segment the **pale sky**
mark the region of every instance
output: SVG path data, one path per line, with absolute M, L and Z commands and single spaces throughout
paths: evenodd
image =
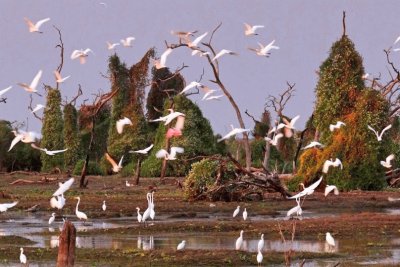
M 295 83 L 296 92 L 284 113 L 290 117 L 301 115 L 297 128 L 301 130 L 312 111 L 314 103 L 314 92 L 317 80 L 315 72 L 326 58 L 333 42 L 339 39 L 342 33 L 342 11 L 346 10 L 347 33 L 364 59 L 365 70 L 372 75 L 387 77 L 387 66 L 383 49 L 389 48 L 400 34 L 400 1 L 390 1 L 354 0 L 350 1 L 314 0 L 301 1 L 207 0 L 201 1 L 179 0 L 158 1 L 152 0 L 141 1 L 115 0 L 38 0 L 32 1 L 0 0 L 0 90 L 10 86 L 14 87 L 2 97 L 8 97 L 7 104 L 0 103 L 0 119 L 24 121 L 29 117 L 29 130 L 40 132 L 41 124 L 28 110 L 29 94 L 16 84 L 20 82 L 30 83 L 40 68 L 44 71 L 38 90 L 44 95 L 43 83 L 55 86 L 53 72 L 59 64 L 58 35 L 51 25 L 61 28 L 65 49 L 65 60 L 62 76 L 72 75 L 60 88 L 64 100 L 76 94 L 78 83 L 82 85 L 85 95 L 78 100 L 78 108 L 82 100 L 89 98 L 100 89 L 108 92 L 111 84 L 99 73 L 107 73 L 108 56 L 112 53 L 106 49 L 106 41 L 116 42 L 128 36 L 136 37 L 132 48 L 117 47 L 116 51 L 120 58 L 130 66 L 138 61 L 150 47 L 156 47 L 159 55 L 166 49 L 164 41 L 177 42 L 171 31 L 187 31 L 198 30 L 198 35 L 211 31 L 222 21 L 222 28 L 214 35 L 213 43 L 216 50 L 227 49 L 237 52 L 239 56 L 224 56 L 220 60 L 221 79 L 240 107 L 247 128 L 253 128 L 253 122 L 244 113 L 245 109 L 258 118 L 262 112 L 268 95 L 276 95 L 286 88 L 286 82 Z M 225 97 L 220 101 L 201 102 L 202 95 L 193 95 L 189 98 L 199 104 L 204 116 L 210 120 L 215 133 L 224 134 L 230 130 L 230 125 L 239 126 L 233 109 Z M 210 68 L 205 58 L 192 57 L 188 48 L 178 48 L 168 57 L 167 66 L 173 71 L 184 63 L 190 66 L 182 71 L 187 83 L 199 79 L 204 67 L 205 73 L 202 82 L 212 88 L 217 89 L 208 79 L 213 79 Z M 270 58 L 256 56 L 248 47 L 256 47 L 258 42 L 266 44 L 275 39 L 279 50 L 273 50 Z M 70 60 L 72 50 L 91 48 L 95 55 L 90 54 L 86 64 L 82 65 L 76 60 Z M 24 16 L 35 22 L 50 16 L 50 21 L 42 25 L 43 34 L 29 33 Z M 258 31 L 259 36 L 244 36 L 244 22 L 266 26 Z M 45 99 L 34 95 L 34 104 L 45 104 Z M 400 66 L 399 52 L 391 54 L 394 61 Z

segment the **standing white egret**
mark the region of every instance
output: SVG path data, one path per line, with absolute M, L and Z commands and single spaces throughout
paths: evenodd
M 153 221 L 155 217 L 155 212 L 154 207 L 155 209 L 154 200 L 154 191 L 153 191 L 150 196 L 150 206 L 151 208 L 150 213 L 150 217 Z
M 289 199 L 296 199 L 301 197 L 304 196 L 313 194 L 315 189 L 318 187 L 321 182 L 323 178 L 323 176 L 321 176 L 319 180 L 312 184 L 308 187 L 304 187 L 304 184 L 302 183 L 299 184 L 302 185 L 304 189 L 299 193 L 293 196 L 288 198 Z
M 289 217 L 296 213 L 297 216 L 301 216 L 302 214 L 302 209 L 300 203 L 300 198 L 296 198 L 296 203 L 298 204 L 287 212 L 287 217 Z
M 260 28 L 264 28 L 264 25 L 254 25 L 252 26 L 246 23 L 244 23 L 245 29 L 245 35 L 247 36 L 254 35 L 258 35 L 255 31 Z
M 37 92 L 36 88 L 42 75 L 42 70 L 39 70 L 30 84 L 31 85 L 29 85 L 25 83 L 18 83 L 18 85 L 22 87 L 28 92 L 33 93 Z
M 257 247 L 259 252 L 263 251 L 264 245 L 264 234 L 261 234 L 261 237 L 258 243 L 258 246 Z
M 140 213 L 140 208 L 138 207 L 136 207 L 137 211 L 137 219 L 140 224 L 142 221 L 142 215 Z
M 257 256 L 257 260 L 258 266 L 261 266 L 261 264 L 263 260 L 263 256 L 260 250 L 259 249 Z
M 221 142 L 223 140 L 230 138 L 232 136 L 234 136 L 241 133 L 249 132 L 252 130 L 250 129 L 236 128 L 235 129 L 233 125 L 231 125 L 232 130 L 227 134 L 221 138 L 217 140 L 217 142 Z
M 78 207 L 80 203 L 80 197 L 76 197 L 74 198 L 78 200 L 76 207 L 76 212 L 75 210 L 76 216 L 77 216 L 79 220 L 84 220 L 85 222 L 88 218 L 86 214 L 78 210 Z
M 103 200 L 102 209 L 104 211 L 106 211 L 106 202 L 107 201 Z
M 238 237 L 235 244 L 235 249 L 238 250 L 240 250 L 241 247 L 243 242 L 243 232 L 245 231 L 241 230 L 240 233 L 239 239 Z
M 239 214 L 240 210 L 240 206 L 236 206 L 238 207 L 234 210 L 233 215 L 233 217 L 235 217 Z
M 27 258 L 24 254 L 23 252 L 24 252 L 23 248 L 21 246 L 20 251 L 20 263 L 25 264 L 27 263 Z
M 382 133 L 378 134 L 378 132 L 370 126 L 368 124 L 368 129 L 369 129 L 374 132 L 377 138 L 377 139 L 379 142 L 382 141 L 382 137 L 385 131 L 389 130 L 389 128 L 390 130 L 392 126 L 391 124 L 387 126 L 380 132 Z
M 339 167 L 339 165 L 342 170 L 343 168 L 343 166 L 341 161 L 339 160 L 341 159 L 336 158 L 334 162 L 333 159 L 329 160 L 327 160 L 324 162 L 323 169 L 322 168 L 323 173 L 328 173 L 329 167 L 331 166 L 335 167 Z
M 245 208 L 242 215 L 243 215 L 243 219 L 246 220 L 248 215 L 246 208 Z
M 42 24 L 50 20 L 50 18 L 47 18 L 40 20 L 34 24 L 32 21 L 27 18 L 24 18 L 25 21 L 29 28 L 29 32 L 33 33 L 31 32 L 44 33 L 38 30 L 40 29 L 40 28 Z
M 134 185 L 130 184 L 126 179 L 126 185 L 125 183 L 126 187 L 130 187 Z
M 186 242 L 184 239 L 182 242 L 178 244 L 177 249 L 178 250 L 184 250 Z
M 326 241 L 329 247 L 330 248 L 335 247 L 335 241 L 331 234 L 328 232 L 326 234 Z
M 147 198 L 148 206 L 144 213 L 143 212 L 142 219 L 142 223 L 143 221 L 146 226 L 146 222 L 150 217 L 151 210 L 151 206 L 150 201 L 151 203 L 150 197 L 151 199 L 151 193 L 147 193 L 146 198 Z
M 12 203 L 6 203 L 0 204 L 0 212 L 4 212 L 8 210 L 8 209 L 14 207 L 17 203 L 18 205 L 18 201 L 16 201 Z
M 387 168 L 391 168 L 392 167 L 391 162 L 394 158 L 395 157 L 394 154 L 392 154 L 388 156 L 385 161 L 380 161 L 380 163 L 383 167 Z
M 48 223 L 49 225 L 53 223 L 55 219 L 55 213 L 52 213 L 51 217 L 49 219 Z
M 339 195 L 339 191 L 337 187 L 334 185 L 326 185 L 325 191 L 324 193 L 325 197 L 332 191 L 333 191 L 335 195 Z
M 117 121 L 116 124 L 116 128 L 118 133 L 121 134 L 122 134 L 124 126 L 127 125 L 132 125 L 132 121 L 129 118 L 125 117 L 124 118 Z

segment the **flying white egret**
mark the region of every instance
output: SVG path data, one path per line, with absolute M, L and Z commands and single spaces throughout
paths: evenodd
M 279 139 L 283 137 L 283 134 L 281 133 L 279 133 L 275 135 L 274 136 L 272 140 L 270 137 L 265 137 L 265 140 L 271 144 L 271 145 L 275 146 L 279 145 L 278 144 Z
M 209 55 L 210 57 L 211 55 L 211 53 L 209 52 L 203 52 L 199 50 L 193 50 L 191 54 L 193 56 L 197 54 L 201 57 Z
M 302 209 L 300 203 L 300 198 L 296 198 L 296 203 L 298 204 L 287 212 L 287 217 L 290 217 L 295 214 L 298 216 L 301 216 L 302 214 Z
M 54 196 L 59 196 L 63 194 L 70 188 L 74 181 L 74 178 L 70 178 L 70 179 L 63 183 L 59 183 L 59 187 L 53 195 Z
M 111 43 L 107 41 L 106 44 L 107 44 L 107 48 L 108 50 L 112 50 L 116 48 L 116 46 L 120 45 L 120 43 Z
M 398 37 L 397 38 L 394 43 L 395 44 L 399 42 L 400 40 L 400 36 Z
M 135 153 L 144 154 L 148 154 L 149 151 L 153 148 L 154 144 L 151 144 L 150 146 L 144 149 L 132 151 L 132 150 L 128 152 L 131 153 Z
M 78 217 L 79 220 L 84 220 L 85 222 L 88 218 L 86 214 L 78 210 L 78 207 L 80 203 L 80 197 L 75 197 L 76 200 L 77 198 L 78 202 L 77 203 L 75 212 L 77 217 Z
M 389 130 L 392 126 L 391 124 L 387 126 L 380 132 L 382 133 L 378 134 L 378 132 L 370 126 L 368 124 L 368 129 L 369 129 L 374 132 L 376 136 L 378 141 L 382 141 L 382 137 L 385 131 Z
M 140 208 L 138 207 L 136 207 L 137 211 L 137 219 L 140 224 L 142 221 L 142 215 L 140 213 Z
M 21 246 L 20 251 L 20 255 L 19 260 L 20 258 L 20 263 L 25 264 L 27 263 L 27 258 L 23 252 L 24 252 L 23 248 Z
M 88 48 L 84 50 L 83 49 L 79 50 L 74 50 L 71 55 L 71 59 L 73 60 L 79 58 L 81 64 L 85 64 L 86 62 L 86 57 L 88 57 L 88 53 L 91 52 L 93 54 L 94 54 L 92 50 L 89 48 Z
M 169 154 L 166 150 L 162 149 L 157 152 L 156 155 L 157 158 L 165 158 L 167 160 L 175 160 L 176 158 L 176 154 L 179 153 L 184 153 L 184 148 L 180 147 L 171 147 L 170 150 Z
M 18 142 L 22 141 L 24 143 L 31 143 L 35 142 L 39 135 L 37 133 L 33 132 L 27 132 L 19 130 L 18 132 L 16 131 L 11 131 L 14 133 L 15 137 L 12 141 L 10 145 L 9 152 Z
M 12 203 L 6 203 L 0 204 L 0 212 L 4 212 L 8 210 L 10 208 L 15 207 L 13 206 L 17 205 L 18 201 L 16 201 Z
M 38 111 L 43 108 L 45 108 L 45 106 L 41 104 L 38 104 L 34 107 L 36 108 L 32 108 L 34 109 L 30 112 L 33 113 L 34 113 Z
M 271 53 L 270 51 L 273 49 L 280 49 L 280 47 L 273 45 L 275 41 L 276 40 L 272 40 L 268 45 L 264 46 L 263 44 L 259 43 L 258 42 L 259 48 L 247 48 L 250 50 L 256 52 L 256 55 L 260 56 L 269 57 Z
M 191 82 L 183 88 L 183 90 L 178 94 L 182 94 L 195 87 L 202 86 L 202 84 L 198 82 L 194 81 Z
M 302 183 L 299 184 L 302 185 L 304 189 L 299 193 L 293 196 L 288 198 L 289 199 L 296 199 L 304 196 L 313 194 L 315 189 L 318 187 L 321 182 L 323 178 L 323 176 L 321 176 L 320 179 L 315 182 L 308 187 L 304 187 L 304 184 Z
M 339 195 L 339 191 L 337 187 L 334 185 L 326 185 L 325 191 L 324 193 L 325 197 L 332 191 L 333 191 L 335 195 Z
M 52 213 L 51 217 L 49 219 L 48 224 L 50 225 L 54 222 L 55 218 L 55 213 Z
M 194 36 L 195 33 L 197 33 L 197 29 L 196 31 L 175 31 L 171 30 L 171 34 L 178 36 L 180 38 L 184 38 L 184 39 L 189 37 L 190 36 Z
M 51 198 L 50 201 L 50 205 L 52 208 L 56 208 L 60 210 L 64 207 L 66 201 L 63 194 L 56 196 Z
M 388 156 L 385 161 L 380 161 L 380 164 L 386 168 L 390 168 L 392 167 L 391 162 L 394 158 L 395 157 L 394 154 L 392 154 Z
M 288 138 L 292 137 L 293 133 L 294 128 L 295 129 L 294 125 L 296 121 L 300 118 L 300 115 L 297 115 L 290 121 L 283 117 L 282 119 L 285 124 L 284 130 L 284 134 L 286 138 Z
M 280 123 L 276 126 L 272 127 L 270 131 L 268 133 L 269 136 L 270 134 L 275 132 L 276 134 L 277 130 L 283 129 L 281 128 L 285 127 L 285 124 L 284 123 Z
M 135 37 L 130 37 L 132 36 L 128 37 L 124 39 L 122 39 L 120 40 L 123 46 L 126 47 L 132 47 L 131 43 L 134 39 L 135 41 Z
M 246 208 L 245 208 L 242 215 L 243 215 L 243 219 L 246 220 L 248 215 Z
M 188 47 L 194 49 L 198 47 L 198 45 L 203 38 L 209 33 L 207 32 L 205 32 L 205 33 L 199 36 L 192 41 L 191 41 L 187 38 L 186 44 L 187 42 Z
M 240 210 L 240 206 L 236 206 L 238 207 L 234 210 L 233 215 L 233 217 L 235 217 L 239 214 Z
M 106 202 L 107 201 L 103 200 L 102 209 L 104 211 L 106 211 Z
M 118 133 L 121 134 L 122 134 L 124 126 L 127 125 L 132 125 L 132 121 L 129 118 L 125 117 L 124 118 L 117 121 L 116 124 L 116 128 Z
M 184 250 L 186 242 L 184 239 L 182 242 L 178 244 L 177 249 L 178 250 Z
M 211 100 L 216 100 L 220 101 L 220 98 L 224 97 L 224 95 L 213 95 L 209 96 L 208 97 L 204 99 L 202 99 L 206 101 Z
M 170 48 L 169 48 L 161 55 L 160 60 L 155 60 L 155 65 L 156 69 L 158 69 L 165 68 L 166 66 L 166 61 L 168 56 L 172 53 L 172 49 Z
M 10 86 L 2 90 L 0 90 L 0 97 L 12 88 L 12 86 Z
M 221 138 L 217 140 L 217 142 L 221 142 L 223 140 L 230 138 L 232 136 L 234 136 L 241 133 L 249 132 L 252 130 L 250 129 L 236 128 L 235 129 L 233 125 L 231 125 L 232 130 L 227 134 Z
M 31 85 L 29 85 L 25 83 L 18 83 L 19 86 L 23 87 L 26 91 L 31 93 L 35 93 L 37 92 L 36 88 L 42 75 L 42 70 L 39 70 L 37 74 L 35 76 L 30 84 Z
M 320 143 L 316 141 L 312 141 L 310 144 L 302 148 L 302 150 L 303 150 L 315 147 L 319 147 L 323 148 L 325 146 Z
M 172 109 L 168 109 L 168 112 L 169 110 L 170 114 L 161 117 L 157 119 L 151 120 L 149 121 L 152 122 L 163 121 L 165 122 L 164 125 L 168 125 L 171 121 L 180 116 L 184 116 L 186 115 L 180 112 L 176 112 Z
M 243 232 L 245 231 L 241 230 L 240 233 L 239 239 L 238 237 L 235 244 L 235 249 L 238 250 L 240 250 L 241 247 L 243 242 Z
M 109 162 L 112 166 L 112 170 L 114 173 L 118 173 L 122 168 L 122 164 L 124 156 L 122 156 L 118 164 L 115 161 L 106 151 L 105 156 L 107 161 L 109 161 Z
M 262 251 L 263 251 L 264 247 L 264 242 L 265 244 L 264 239 L 264 234 L 261 234 L 260 241 L 259 239 L 258 245 L 257 247 L 259 252 Z
M 62 83 L 67 80 L 70 76 L 71 75 L 64 77 L 62 77 L 60 73 L 56 70 L 52 73 L 54 73 L 55 77 L 57 83 Z
M 335 129 L 338 129 L 342 126 L 346 126 L 346 125 L 345 123 L 341 121 L 337 121 L 337 123 L 335 124 L 331 124 L 330 123 L 329 128 L 332 133 Z
M 326 241 L 330 248 L 333 247 L 335 247 L 335 241 L 331 234 L 328 232 L 326 234 Z
M 44 152 L 48 155 L 53 156 L 59 153 L 62 153 L 68 150 L 68 148 L 61 150 L 47 150 L 47 148 L 41 148 L 37 146 L 33 143 L 31 145 L 32 148 L 43 151 Z
M 258 251 L 257 256 L 257 260 L 258 266 L 261 266 L 261 264 L 263 260 L 263 256 L 261 252 L 262 251 Z
M 203 85 L 199 87 L 205 92 L 203 93 L 205 93 L 202 99 L 203 100 L 207 99 L 209 97 L 215 92 L 217 91 L 217 90 L 209 88 L 208 86 Z
M 245 32 L 244 32 L 246 36 L 254 35 L 258 35 L 255 31 L 260 28 L 264 28 L 264 25 L 254 25 L 252 26 L 246 23 L 244 23 L 245 28 Z
M 325 161 L 323 167 L 323 173 L 328 173 L 329 167 L 331 166 L 335 167 L 339 167 L 339 165 L 342 170 L 343 168 L 343 166 L 341 161 L 339 160 L 341 159 L 336 158 L 334 162 L 332 159 L 328 160 Z
M 39 30 L 42 24 L 50 20 L 50 18 L 47 18 L 40 20 L 34 24 L 32 21 L 27 18 L 24 18 L 25 21 L 29 28 L 29 32 L 33 32 L 44 33 Z
M 214 61 L 221 57 L 222 56 L 227 54 L 232 55 L 238 55 L 237 53 L 230 50 L 224 49 L 223 48 L 220 52 L 215 55 L 215 57 L 213 57 L 212 61 Z

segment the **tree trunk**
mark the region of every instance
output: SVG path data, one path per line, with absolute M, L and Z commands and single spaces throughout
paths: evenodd
M 269 171 L 268 166 L 270 155 L 270 143 L 268 142 L 266 142 L 265 148 L 265 152 L 263 162 L 263 166 L 266 171 Z
M 87 185 L 87 181 L 85 184 L 85 179 L 89 162 L 90 154 L 93 145 L 95 133 L 95 123 L 96 119 L 94 115 L 92 118 L 92 123 L 91 136 L 88 149 L 85 160 L 85 163 L 82 169 L 81 173 L 80 184 L 80 188 L 85 188 Z
M 164 182 L 164 180 L 166 172 L 167 165 L 167 161 L 168 160 L 164 159 L 163 160 L 161 171 L 160 178 L 162 185 Z M 170 142 L 168 138 L 166 141 L 166 148 L 165 148 L 168 152 L 170 148 Z
M 135 176 L 135 185 L 139 185 L 140 174 L 141 170 L 141 166 L 142 160 L 141 156 L 139 156 L 136 167 Z
M 59 245 L 57 261 L 57 267 L 70 267 L 74 266 L 75 254 L 76 234 L 76 230 L 74 226 L 70 221 L 66 221 L 64 224 L 63 229 L 59 237 Z

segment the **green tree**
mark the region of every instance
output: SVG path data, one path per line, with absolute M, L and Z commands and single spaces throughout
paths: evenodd
M 43 120 L 42 133 L 41 147 L 50 150 L 59 150 L 64 148 L 64 141 L 63 120 L 61 108 L 61 95 L 59 90 L 47 87 L 47 95 L 46 108 L 44 112 Z M 49 171 L 55 168 L 64 169 L 64 153 L 59 153 L 53 156 L 48 155 L 45 153 L 41 153 L 42 167 L 42 171 Z
M 78 121 L 78 114 L 75 106 L 70 103 L 64 106 L 64 138 L 65 147 L 69 149 L 64 153 L 64 157 L 65 167 L 70 170 L 74 170 L 73 169 L 81 154 L 81 144 L 79 136 Z

